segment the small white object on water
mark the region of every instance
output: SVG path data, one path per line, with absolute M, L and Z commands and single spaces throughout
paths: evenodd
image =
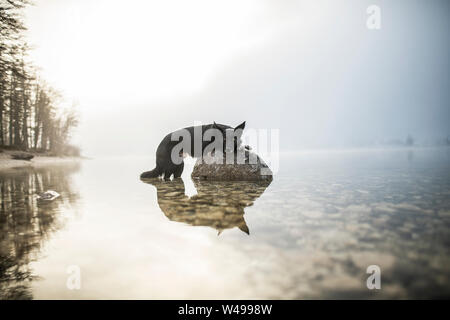
M 38 199 L 43 200 L 51 201 L 59 197 L 61 195 L 55 191 L 51 190 L 47 190 L 47 191 L 38 195 Z

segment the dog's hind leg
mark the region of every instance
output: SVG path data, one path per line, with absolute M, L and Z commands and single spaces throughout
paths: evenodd
M 169 181 L 171 176 L 173 172 L 172 170 L 168 169 L 167 168 L 164 172 L 164 179 L 165 181 Z
M 182 163 L 176 166 L 174 170 L 174 179 L 177 178 L 181 177 L 182 173 L 184 169 L 184 162 L 182 162 Z

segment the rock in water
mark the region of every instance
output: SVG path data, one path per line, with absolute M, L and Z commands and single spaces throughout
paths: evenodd
M 24 160 L 28 161 L 32 159 L 35 156 L 33 155 L 28 153 L 24 153 L 20 152 L 22 153 L 15 153 L 11 154 L 11 158 L 17 160 Z
M 234 163 L 227 164 L 225 160 L 225 156 L 219 153 L 212 155 L 209 154 L 197 160 L 191 175 L 193 179 L 197 179 L 213 181 L 272 181 L 272 171 L 260 157 L 251 151 L 246 150 L 241 160 L 237 160 L 237 155 L 234 156 Z
M 38 199 L 42 200 L 51 201 L 59 197 L 61 195 L 57 192 L 52 190 L 48 190 L 48 191 L 42 193 L 38 195 Z

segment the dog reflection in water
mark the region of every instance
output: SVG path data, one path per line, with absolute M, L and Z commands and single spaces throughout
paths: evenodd
M 208 226 L 218 230 L 219 235 L 223 230 L 237 227 L 242 231 L 249 234 L 249 229 L 244 218 L 244 209 L 252 205 L 256 199 L 260 197 L 270 183 L 269 181 L 254 182 L 236 181 L 232 182 L 214 181 L 204 181 L 194 180 L 194 184 L 197 190 L 197 194 L 189 198 L 185 193 L 185 188 L 182 179 L 175 179 L 172 181 L 162 181 L 158 179 L 148 179 L 143 181 L 156 187 L 157 191 L 157 200 L 160 208 L 167 217 L 172 221 L 186 223 L 193 226 Z

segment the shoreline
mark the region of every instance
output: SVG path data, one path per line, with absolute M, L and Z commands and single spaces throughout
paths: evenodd
M 21 168 L 34 168 L 43 167 L 51 165 L 55 165 L 75 163 L 80 161 L 84 159 L 83 157 L 74 157 L 52 156 L 48 156 L 42 155 L 32 152 L 26 152 L 35 156 L 34 158 L 28 161 L 26 160 L 17 160 L 11 158 L 11 154 L 18 152 L 16 151 L 3 150 L 0 154 L 0 172 L 10 169 Z

